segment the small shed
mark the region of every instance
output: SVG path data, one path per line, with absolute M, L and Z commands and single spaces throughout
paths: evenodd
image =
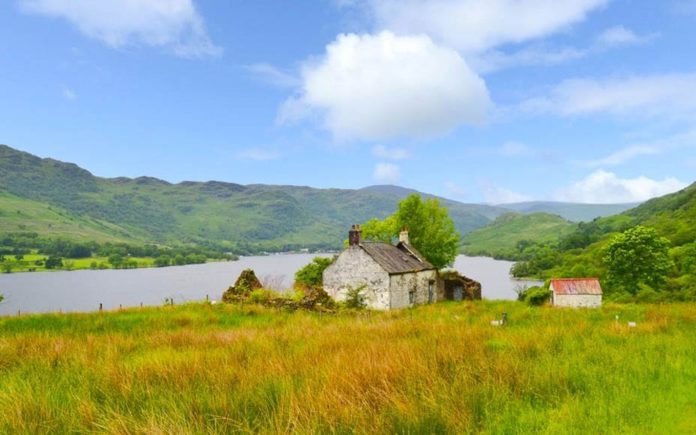
M 552 279 L 549 288 L 551 292 L 551 301 L 553 306 L 565 307 L 586 308 L 596 308 L 601 307 L 602 301 L 602 290 L 598 278 L 566 278 L 564 279 Z

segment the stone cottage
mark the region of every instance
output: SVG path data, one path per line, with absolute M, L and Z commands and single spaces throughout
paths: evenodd
M 567 278 L 565 279 L 552 279 L 550 283 L 551 299 L 552 306 L 567 307 L 576 307 L 597 308 L 602 306 L 602 290 L 598 278 Z
M 324 290 L 337 301 L 345 301 L 348 290 L 352 288 L 364 287 L 366 302 L 370 308 L 383 310 L 410 307 L 419 304 L 432 303 L 438 301 L 438 271 L 417 250 L 410 245 L 407 231 L 402 231 L 397 245 L 379 242 L 367 242 L 361 240 L 361 231 L 359 225 L 353 225 L 349 233 L 349 245 L 323 273 Z

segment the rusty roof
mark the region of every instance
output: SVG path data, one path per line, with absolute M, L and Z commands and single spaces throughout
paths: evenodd
M 602 290 L 598 278 L 567 278 L 563 279 L 551 279 L 550 288 L 555 294 L 562 295 L 602 295 Z
M 413 272 L 418 272 L 426 270 L 433 270 L 436 268 L 424 259 L 417 251 L 409 245 L 401 243 L 396 246 L 390 244 L 378 242 L 362 242 L 359 246 L 385 270 L 388 274 L 397 274 Z

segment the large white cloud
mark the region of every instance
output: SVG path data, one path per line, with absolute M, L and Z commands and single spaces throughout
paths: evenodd
M 644 201 L 651 198 L 665 195 L 686 187 L 686 183 L 672 177 L 668 177 L 662 180 L 656 180 L 643 176 L 632 178 L 620 178 L 616 174 L 602 170 L 597 170 L 585 178 L 560 191 L 555 194 L 555 200 L 586 203 L 623 203 Z
M 588 13 L 605 5 L 609 0 L 366 0 L 379 28 L 393 31 L 399 34 L 417 34 L 422 33 L 430 35 L 439 42 L 466 52 L 475 52 L 482 51 L 507 43 L 517 43 L 543 37 L 566 28 L 570 25 L 583 20 Z
M 192 0 L 20 0 L 20 5 L 24 11 L 65 19 L 74 24 L 85 35 L 99 40 L 114 48 L 137 44 L 171 48 L 177 55 L 188 56 L 213 55 L 221 51 L 210 41 L 203 20 L 196 10 Z
M 406 136 L 429 137 L 444 134 L 462 124 L 482 124 L 491 104 L 485 82 L 473 72 L 457 51 L 436 45 L 428 36 L 397 36 L 390 32 L 383 32 L 376 35 L 343 34 L 326 47 L 326 54 L 303 68 L 300 95 L 286 102 L 280 114 L 281 121 L 318 116 L 326 127 L 339 139 L 353 139 L 374 140 Z

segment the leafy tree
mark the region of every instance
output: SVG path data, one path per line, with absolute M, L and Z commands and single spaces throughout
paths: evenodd
M 439 269 L 452 264 L 456 257 L 458 249 L 459 235 L 445 207 L 441 206 L 437 199 L 429 199 L 423 200 L 418 194 L 412 194 L 400 202 L 397 211 L 392 215 L 383 220 L 372 219 L 362 226 L 363 236 L 367 239 L 389 242 L 398 235 L 402 229 L 408 230 L 410 242 L 429 262 Z
M 166 267 L 170 265 L 171 263 L 171 259 L 168 255 L 163 255 L 154 259 L 154 265 L 157 267 Z
M 109 256 L 107 262 L 112 265 L 112 267 L 117 269 L 122 267 L 124 262 L 123 256 L 121 254 L 115 253 Z
M 624 288 L 632 294 L 635 295 L 642 284 L 655 288 L 664 283 L 667 275 L 673 264 L 669 256 L 669 241 L 665 238 L 658 235 L 655 229 L 638 225 L 615 236 L 605 250 L 603 260 L 607 268 L 609 281 Z
M 45 260 L 44 265 L 46 269 L 51 269 L 60 268 L 63 266 L 63 262 L 61 257 L 51 256 Z
M 302 287 L 311 288 L 322 286 L 323 282 L 323 271 L 334 262 L 332 258 L 316 257 L 311 262 L 296 272 L 295 277 L 295 284 Z

